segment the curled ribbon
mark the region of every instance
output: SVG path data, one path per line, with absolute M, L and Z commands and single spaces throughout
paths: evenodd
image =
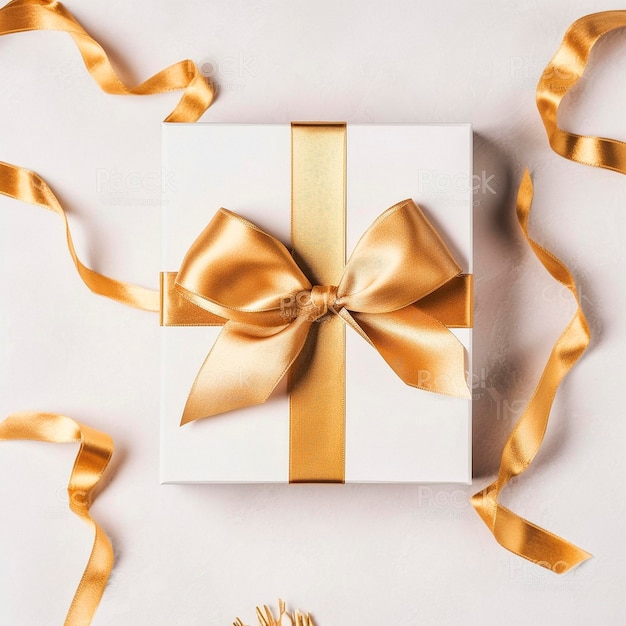
M 563 573 L 589 558 L 590 554 L 559 537 L 523 519 L 499 504 L 498 499 L 501 491 L 511 478 L 520 474 L 530 465 L 543 440 L 553 400 L 561 381 L 589 345 L 590 336 L 573 277 L 561 261 L 531 239 L 528 233 L 528 221 L 533 191 L 530 175 L 526 172 L 520 186 L 517 202 L 517 214 L 524 236 L 539 259 L 552 276 L 571 291 L 578 305 L 576 313 L 555 345 L 531 400 L 505 445 L 497 480 L 473 496 L 472 503 L 499 543 L 511 551 L 556 573 Z M 563 157 L 582 164 L 603 168 L 626 174 L 626 143 L 608 138 L 581 135 L 560 129 L 557 122 L 558 109 L 564 97 L 582 77 L 592 49 L 596 42 L 610 32 L 626 27 L 626 10 L 595 13 L 585 16 L 576 21 L 568 28 L 556 53 L 542 74 L 537 87 L 536 102 L 552 149 Z
M 113 442 L 108 435 L 61 415 L 42 413 L 16 413 L 6 418 L 0 425 L 0 441 L 15 440 L 30 440 L 57 443 L 80 442 L 80 447 L 73 467 L 68 486 L 69 508 L 80 518 L 94 530 L 94 542 L 90 556 L 66 617 L 65 626 L 83 626 L 90 624 L 100 601 L 112 568 L 114 559 L 111 545 L 106 535 L 91 516 L 89 511 L 93 498 L 94 489 L 99 482 L 108 464 L 113 452 Z
M 455 284 L 465 291 L 469 282 L 439 236 L 413 201 L 405 200 L 388 209 L 379 216 L 358 242 L 337 285 L 312 285 L 283 244 L 248 221 L 225 209 L 220 209 L 188 251 L 173 285 L 181 296 L 202 309 L 227 320 L 196 378 L 188 398 L 181 423 L 265 402 L 297 357 L 313 324 L 329 314 L 338 316 L 378 350 L 388 364 L 406 384 L 429 391 L 461 397 L 469 397 L 465 376 L 463 347 L 446 325 L 434 316 L 426 300 L 441 288 Z M 236 380 L 254 382 L 233 388 Z
M 178 104 L 165 121 L 172 122 L 195 122 L 211 104 L 214 97 L 214 89 L 201 74 L 194 62 L 185 60 L 168 67 L 134 88 L 127 88 L 116 74 L 104 50 L 73 17 L 62 4 L 54 0 L 15 0 L 0 9 L 0 36 L 20 32 L 38 30 L 52 30 L 66 32 L 71 35 L 79 50 L 88 71 L 104 92 L 116 95 L 149 95 L 184 89 L 183 94 Z M 33 171 L 0 161 L 0 193 L 19 200 L 38 205 L 59 215 L 64 222 L 68 249 L 81 279 L 95 293 L 134 307 L 155 312 L 159 311 L 159 292 L 109 278 L 85 266 L 79 259 L 74 248 L 67 218 L 63 208 L 46 182 Z
M 175 108 L 165 120 L 167 122 L 185 122 L 196 121 L 212 103 L 214 96 L 214 90 L 211 84 L 206 81 L 193 61 L 185 60 L 172 65 L 156 74 L 142 83 L 132 88 L 127 87 L 116 74 L 104 50 L 75 19 L 71 13 L 57 0 L 14 0 L 0 9 L 0 35 L 37 30 L 49 30 L 66 32 L 72 37 L 83 59 L 85 66 L 93 78 L 104 92 L 114 95 L 150 95 L 183 89 L 183 95 Z
M 113 554 L 107 537 L 89 514 L 92 491 L 100 478 L 112 453 L 113 446 L 109 436 L 62 416 L 37 413 L 14 414 L 0 424 L 0 439 L 30 439 L 55 442 L 81 441 L 68 489 L 70 509 L 94 529 L 95 536 L 92 552 L 66 618 L 65 626 L 83 626 L 90 623 L 100 601 L 113 564 Z M 166 120 L 172 122 L 195 122 L 210 105 L 214 97 L 213 87 L 205 79 L 191 60 L 185 60 L 170 66 L 134 88 L 127 88 L 116 74 L 104 50 L 57 0 L 14 0 L 0 9 L 0 36 L 20 32 L 38 30 L 55 30 L 69 33 L 77 46 L 87 69 L 104 92 L 119 95 L 148 95 L 183 89 L 183 94 L 178 104 Z M 109 278 L 88 268 L 80 261 L 74 248 L 66 215 L 60 203 L 44 180 L 33 171 L 0 161 L 0 193 L 12 198 L 38 205 L 59 215 L 64 222 L 68 249 L 81 279 L 95 293 L 134 307 L 151 311 L 159 311 L 160 292 Z
M 511 478 L 520 474 L 530 465 L 543 439 L 553 398 L 561 381 L 585 349 L 589 340 L 587 326 L 579 304 L 578 311 L 556 344 L 533 397 L 506 444 L 497 481 L 474 496 L 472 502 L 498 541 L 506 548 L 559 574 L 588 558 L 589 554 L 512 513 L 498 502 L 500 492 Z M 403 332 L 394 321 L 406 308 L 417 319 L 431 297 L 425 296 L 418 305 L 408 305 L 381 311 L 369 311 L 367 297 L 363 306 L 362 296 L 380 289 L 375 274 L 364 272 L 371 282 L 345 278 L 338 286 L 312 286 L 296 266 L 280 274 L 300 292 L 279 292 L 296 300 L 296 316 L 281 325 L 277 320 L 275 305 L 256 311 L 238 310 L 218 301 L 213 302 L 198 291 L 199 305 L 209 311 L 214 307 L 234 315 L 227 318 L 238 342 L 240 333 L 246 343 L 251 338 L 257 346 L 270 345 L 285 332 L 288 361 L 305 333 L 317 315 L 336 314 L 378 348 L 386 359 L 387 346 L 403 344 Z M 89 624 L 101 598 L 113 561 L 109 540 L 89 515 L 89 506 L 78 507 L 72 493 L 91 494 L 109 460 L 113 444 L 107 436 L 62 416 L 43 414 L 17 414 L 0 423 L 0 439 L 32 439 L 57 442 L 80 441 L 81 445 L 70 481 L 70 508 L 95 529 L 93 550 L 67 617 L 66 626 Z M 0 10 L 0 35 L 31 30 L 58 30 L 71 34 L 90 73 L 106 93 L 144 95 L 185 88 L 182 99 L 166 121 L 196 121 L 213 100 L 213 91 L 190 60 L 169 67 L 133 89 L 127 88 L 116 75 L 104 51 L 60 3 L 53 0 L 14 0 Z M 626 173 L 626 144 L 610 139 L 577 135 L 558 128 L 557 110 L 565 94 L 580 80 L 594 43 L 608 32 L 626 26 L 626 11 L 610 11 L 582 17 L 569 28 L 557 53 L 542 77 L 537 88 L 537 104 L 552 148 L 566 158 L 589 165 Z M 72 244 L 65 213 L 47 184 L 32 171 L 0 162 L 0 194 L 40 205 L 60 215 L 65 221 L 68 247 L 82 279 L 92 291 L 130 305 L 153 311 L 159 310 L 158 292 L 115 281 L 90 270 L 79 261 Z M 565 265 L 529 237 L 527 227 L 533 188 L 526 172 L 518 196 L 518 217 L 527 241 L 551 274 L 576 294 L 574 282 Z M 391 348 L 392 367 L 403 372 L 406 368 Z M 275 249 L 267 257 L 276 261 L 283 253 Z M 269 295 L 264 284 L 256 284 L 260 295 Z M 388 335 L 383 338 L 377 333 L 382 323 Z M 275 385 L 270 375 L 264 394 Z M 444 335 L 438 325 L 432 337 Z M 302 292 L 302 303 L 297 303 L 297 294 Z M 268 319 L 277 323 L 257 324 Z M 352 290 L 356 284 L 364 293 Z
M 544 438 L 553 401 L 561 381 L 583 353 L 589 342 L 589 330 L 578 296 L 574 279 L 564 264 L 551 253 L 529 237 L 528 224 L 533 192 L 530 176 L 526 169 L 517 197 L 517 216 L 524 236 L 543 265 L 553 277 L 570 290 L 578 305 L 576 313 L 555 344 L 533 396 L 504 446 L 498 477 L 494 482 L 472 497 L 472 504 L 499 543 L 509 550 L 556 573 L 563 573 L 589 558 L 590 554 L 561 538 L 523 519 L 499 503 L 500 492 L 512 478 L 521 474 L 528 468 L 538 451 Z
M 626 173 L 626 143 L 612 139 L 592 136 L 585 136 L 562 130 L 557 123 L 558 108 L 569 90 L 575 86 L 583 75 L 592 49 L 596 42 L 608 33 L 626 26 L 626 11 L 619 10 L 590 14 L 575 21 L 567 30 L 558 50 L 544 71 L 537 86 L 536 103 L 551 146 L 555 152 L 568 159 L 584 164 Z

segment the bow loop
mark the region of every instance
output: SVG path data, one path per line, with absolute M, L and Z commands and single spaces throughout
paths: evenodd
M 459 276 L 462 272 L 438 234 L 413 200 L 405 200 L 385 211 L 364 234 L 346 265 L 338 286 L 312 285 L 283 244 L 248 221 L 225 209 L 220 209 L 188 251 L 176 279 L 176 290 L 199 307 L 228 320 L 198 374 L 189 396 L 182 423 L 265 402 L 300 354 L 312 325 L 331 313 L 337 315 L 375 348 L 406 384 L 435 392 L 468 398 L 464 369 L 464 349 L 453 334 L 439 318 L 419 309 L 420 301 Z M 441 300 L 451 302 L 446 293 Z
M 450 253 L 442 239 L 413 200 L 407 199 L 393 206 L 382 213 L 360 239 L 348 261 L 338 288 L 338 299 L 347 309 L 364 313 L 383 313 L 401 309 L 421 299 L 440 287 L 462 271 Z
M 310 289 L 311 285 L 282 243 L 247 220 L 232 212 L 221 208 L 191 246 L 184 259 L 176 279 L 176 287 L 183 296 L 198 306 L 225 319 L 263 326 L 283 325 L 285 321 L 281 313 L 281 303 L 291 294 Z

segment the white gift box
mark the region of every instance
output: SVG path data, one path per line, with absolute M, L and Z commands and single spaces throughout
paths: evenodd
M 176 272 L 190 246 L 221 206 L 240 214 L 290 247 L 291 201 L 291 125 L 163 124 L 163 154 L 164 180 L 162 220 L 162 272 Z M 358 483 L 444 482 L 471 483 L 471 400 L 449 397 L 417 389 L 404 384 L 368 343 L 349 328 L 346 333 L 346 365 L 345 482 Z M 347 125 L 347 204 L 346 247 L 348 256 L 361 235 L 385 209 L 406 198 L 414 199 L 440 234 L 465 273 L 472 273 L 472 134 L 470 124 L 406 125 Z M 179 426 L 190 386 L 221 328 L 162 326 L 162 348 L 160 475 L 161 483 L 256 483 L 289 482 L 289 409 L 286 382 L 282 382 L 266 403 Z M 471 364 L 471 329 L 452 329 L 468 351 L 467 363 Z

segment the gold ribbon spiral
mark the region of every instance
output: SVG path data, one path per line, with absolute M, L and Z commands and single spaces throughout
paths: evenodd
M 536 96 L 537 106 L 551 146 L 555 152 L 568 159 L 587 165 L 608 169 L 626 174 L 626 143 L 608 138 L 581 135 L 563 130 L 558 126 L 557 115 L 559 107 L 563 99 L 582 77 L 592 49 L 596 42 L 610 32 L 626 26 L 626 10 L 618 10 L 591 14 L 578 19 L 567 30 L 558 50 L 544 71 L 538 84 Z
M 24 413 L 11 416 L 0 424 L 0 439 L 31 439 L 56 442 L 80 441 L 81 445 L 69 485 L 70 509 L 94 529 L 95 537 L 92 552 L 66 618 L 65 626 L 84 626 L 90 623 L 104 591 L 113 563 L 111 546 L 105 534 L 89 515 L 89 505 L 92 491 L 105 468 L 112 451 L 112 442 L 108 436 L 63 416 L 35 413 Z M 211 104 L 215 93 L 192 61 L 186 60 L 172 65 L 134 88 L 127 88 L 116 74 L 104 50 L 59 2 L 42 0 L 15 0 L 0 9 L 0 35 L 36 30 L 54 30 L 69 33 L 77 46 L 87 69 L 104 92 L 119 95 L 148 95 L 183 89 L 183 94 L 178 104 L 166 120 L 172 122 L 195 122 Z M 125 304 L 150 311 L 159 311 L 160 292 L 112 279 L 87 268 L 79 259 L 74 248 L 66 215 L 57 198 L 43 179 L 32 171 L 0 161 L 0 193 L 12 198 L 38 205 L 59 215 L 64 222 L 68 249 L 81 279 L 94 292 Z
M 472 497 L 473 506 L 501 545 L 511 551 L 556 573 L 561 574 L 589 558 L 590 554 L 561 538 L 527 521 L 501 505 L 499 501 L 500 492 L 512 478 L 524 472 L 537 454 L 545 434 L 553 401 L 561 381 L 585 350 L 589 342 L 589 331 L 578 296 L 575 281 L 565 265 L 551 253 L 529 237 L 528 224 L 533 192 L 533 186 L 527 170 L 520 185 L 517 200 L 517 216 L 524 236 L 540 261 L 552 276 L 571 291 L 578 305 L 576 313 L 554 346 L 540 380 L 530 401 L 504 446 L 498 477 L 494 482 Z
M 497 480 L 472 498 L 472 503 L 499 543 L 513 552 L 557 573 L 563 573 L 589 558 L 590 554 L 559 537 L 526 521 L 499 504 L 498 499 L 501 491 L 511 478 L 522 473 L 532 461 L 542 442 L 554 397 L 561 381 L 589 345 L 590 336 L 573 277 L 562 262 L 531 239 L 528 234 L 528 218 L 532 197 L 532 184 L 526 171 L 518 193 L 517 214 L 523 233 L 536 255 L 552 276 L 571 291 L 578 305 L 576 313 L 555 345 L 531 400 L 505 445 Z M 626 174 L 626 143 L 608 138 L 581 135 L 561 129 L 557 122 L 558 108 L 569 91 L 582 77 L 594 44 L 608 33 L 626 26 L 626 10 L 593 13 L 578 19 L 568 28 L 556 53 L 544 71 L 538 83 L 536 97 L 538 109 L 552 149 L 563 157 L 582 164 L 603 168 Z
M 213 88 L 200 73 L 195 63 L 189 60 L 181 61 L 161 71 L 134 88 L 127 88 L 116 74 L 104 50 L 73 17 L 60 2 L 45 0 L 15 0 L 0 9 L 0 36 L 20 32 L 38 30 L 52 30 L 69 33 L 76 44 L 88 71 L 104 92 L 116 95 L 148 95 L 183 89 L 183 94 L 178 104 L 165 121 L 172 122 L 195 122 L 211 104 L 214 96 Z M 0 161 L 0 193 L 19 200 L 40 206 L 59 215 L 64 223 L 68 249 L 82 281 L 95 293 L 134 307 L 155 312 L 159 312 L 159 292 L 109 278 L 85 266 L 79 259 L 74 248 L 66 214 L 53 192 L 42 178 L 30 170 Z
M 72 471 L 68 486 L 69 508 L 80 518 L 94 530 L 94 542 L 90 556 L 66 617 L 65 626 L 83 626 L 90 624 L 102 596 L 114 562 L 112 547 L 105 533 L 92 518 L 89 511 L 93 498 L 93 493 L 109 462 L 113 451 L 113 442 L 108 435 L 61 415 L 41 413 L 16 413 L 6 418 L 0 425 L 0 441 L 15 440 L 30 440 L 57 443 L 79 442 L 80 446 Z

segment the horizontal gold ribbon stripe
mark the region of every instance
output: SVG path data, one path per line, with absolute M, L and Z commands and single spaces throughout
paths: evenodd
M 421 299 L 415 305 L 426 313 L 436 318 L 449 328 L 473 328 L 473 276 L 469 274 L 461 274 L 448 282 L 428 296 Z M 161 290 L 160 325 L 165 326 L 219 326 L 225 324 L 227 319 L 205 310 L 186 298 L 182 294 L 175 286 L 177 272 L 162 272 L 160 279 Z
M 338 285 L 345 263 L 346 124 L 298 124 L 292 125 L 292 244 L 296 261 L 314 285 Z M 330 315 L 315 327 L 289 376 L 290 396 L 290 482 L 343 482 L 345 477 L 345 325 L 337 315 Z M 306 367 L 306 375 L 301 375 L 302 367 Z

